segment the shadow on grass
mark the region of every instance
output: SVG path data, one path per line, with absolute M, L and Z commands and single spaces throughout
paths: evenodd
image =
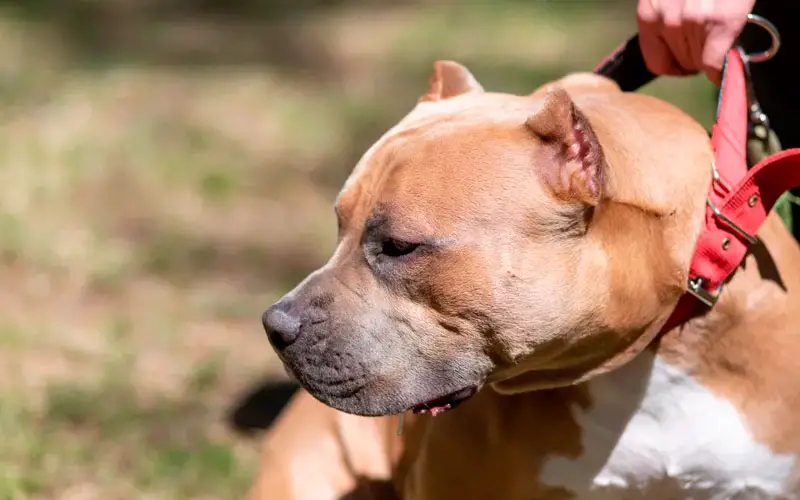
M 137 1 L 115 0 L 100 2 L 76 0 L 0 0 L 0 5 L 24 19 L 44 23 L 56 31 L 76 58 L 88 65 L 110 63 L 120 60 L 157 64 L 182 65 L 231 64 L 269 64 L 293 71 L 308 73 L 311 67 L 316 77 L 334 71 L 322 47 L 309 42 L 302 29 L 304 19 L 312 15 L 323 15 L 331 9 L 349 4 L 365 8 L 389 4 L 388 0 L 148 0 Z M 393 6 L 409 2 L 392 1 Z
M 423 3 L 417 0 L 111 0 L 100 2 L 81 0 L 0 0 L 0 7 L 26 20 L 45 24 L 59 36 L 76 60 L 87 66 L 110 64 L 119 62 L 174 66 L 235 65 L 267 65 L 317 81 L 333 80 L 339 73 L 334 58 L 330 58 L 323 39 L 307 32 L 307 21 L 338 12 L 343 8 L 356 8 L 363 11 L 394 8 Z M 600 0 L 575 3 L 543 0 L 480 0 L 463 8 L 467 9 L 494 8 L 499 4 L 527 6 L 538 3 L 568 14 L 586 10 L 593 11 L 621 5 L 635 5 L 631 0 Z M 445 1 L 425 3 L 426 8 L 439 9 L 446 7 L 455 12 L 463 7 Z
M 285 381 L 277 381 L 269 379 L 265 379 L 255 384 L 237 399 L 230 409 L 227 420 L 229 427 L 236 432 L 243 435 L 255 435 L 269 428 L 272 423 L 280 414 L 299 387 L 296 383 Z

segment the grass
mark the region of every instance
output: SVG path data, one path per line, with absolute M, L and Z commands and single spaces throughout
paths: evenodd
M 488 89 L 523 93 L 568 71 L 588 69 L 634 30 L 632 7 L 615 2 L 472 1 L 468 2 L 223 2 L 2 0 L 0 12 L 0 298 L 0 499 L 241 498 L 258 465 L 258 439 L 238 436 L 224 425 L 226 410 L 255 379 L 283 377 L 262 333 L 258 317 L 264 308 L 327 258 L 336 239 L 331 202 L 352 165 L 369 144 L 411 107 L 423 90 L 434 58 L 450 58 L 466 63 Z M 709 125 L 713 110 L 712 88 L 700 79 L 669 79 L 645 89 L 678 104 Z
M 185 386 L 191 397 L 153 397 L 140 394 L 119 369 L 125 365 L 114 364 L 114 375 L 91 384 L 54 383 L 45 390 L 43 408 L 36 412 L 24 407 L 3 420 L 4 426 L 14 426 L 12 419 L 27 421 L 30 429 L 5 444 L 3 458 L 8 461 L 1 480 L 3 498 L 56 497 L 78 490 L 109 498 L 138 498 L 150 489 L 157 498 L 226 498 L 234 491 L 243 491 L 250 481 L 249 468 L 241 460 L 234 444 L 214 435 L 214 421 L 207 416 L 203 402 L 216 385 L 207 385 L 199 392 L 191 383 Z M 90 465 L 92 474 L 81 477 L 80 472 Z

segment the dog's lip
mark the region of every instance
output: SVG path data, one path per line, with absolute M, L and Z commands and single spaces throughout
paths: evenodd
M 474 395 L 478 390 L 478 386 L 472 385 L 445 395 L 414 406 L 410 410 L 416 414 L 430 414 L 435 417 L 440 414 L 453 409 Z

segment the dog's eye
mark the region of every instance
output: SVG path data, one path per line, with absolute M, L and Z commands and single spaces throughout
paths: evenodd
M 383 241 L 381 247 L 380 253 L 388 257 L 401 257 L 410 254 L 421 245 L 404 241 L 390 238 Z

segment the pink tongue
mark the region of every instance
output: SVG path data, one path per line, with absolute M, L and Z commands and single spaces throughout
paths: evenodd
M 431 416 L 435 417 L 439 414 L 443 413 L 449 409 L 450 409 L 450 405 L 448 404 L 444 406 L 435 406 L 430 408 L 429 411 L 431 415 Z

